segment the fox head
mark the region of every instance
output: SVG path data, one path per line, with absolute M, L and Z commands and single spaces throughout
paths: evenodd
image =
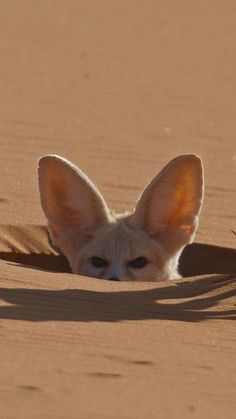
M 97 188 L 81 170 L 64 158 L 54 155 L 46 155 L 39 160 L 39 185 L 42 207 L 48 221 L 49 231 L 52 242 L 68 259 L 73 273 L 109 280 L 158 281 L 180 277 L 177 271 L 179 257 L 184 247 L 193 240 L 198 224 L 198 219 L 203 197 L 203 177 L 201 159 L 195 155 L 182 155 L 170 161 L 158 175 L 149 183 L 140 196 L 132 213 L 116 214 L 109 209 L 103 197 Z

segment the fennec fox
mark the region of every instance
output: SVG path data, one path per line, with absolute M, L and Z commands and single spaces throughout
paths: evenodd
M 67 258 L 74 274 L 79 274 L 104 279 L 120 281 L 158 281 L 179 278 L 178 270 L 178 261 L 183 248 L 193 240 L 198 224 L 198 219 L 203 197 L 203 173 L 201 160 L 198 156 L 191 154 L 177 157 L 168 163 L 164 168 L 146 187 L 139 198 L 133 213 L 117 214 L 109 209 L 103 197 L 97 188 L 83 172 L 69 161 L 57 155 L 49 155 L 42 157 L 39 161 L 39 184 L 42 206 L 48 221 L 49 231 L 52 242 Z

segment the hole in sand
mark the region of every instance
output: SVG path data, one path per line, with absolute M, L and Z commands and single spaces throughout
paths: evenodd
M 70 267 L 65 257 L 56 253 L 54 249 L 50 246 L 47 230 L 44 226 L 34 225 L 0 225 L 0 259 L 24 265 L 32 268 L 57 272 L 70 272 Z M 199 243 L 195 243 L 186 247 L 182 254 L 180 259 L 179 270 L 183 276 L 194 276 L 208 274 L 227 274 L 236 272 L 236 250 L 234 249 L 215 246 Z

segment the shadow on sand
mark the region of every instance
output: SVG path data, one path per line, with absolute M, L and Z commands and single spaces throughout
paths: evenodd
M 74 289 L 58 290 L 27 289 L 19 288 L 0 288 L 0 297 L 4 303 L 10 304 L 0 307 L 0 318 L 5 319 L 23 320 L 35 322 L 58 321 L 91 322 L 91 321 L 110 322 L 161 319 L 188 322 L 198 322 L 210 319 L 236 320 L 235 304 L 222 305 L 222 309 L 217 310 L 216 306 L 224 300 L 236 296 L 236 275 L 215 275 L 210 277 L 192 280 L 185 280 L 166 286 L 152 289 L 142 290 L 118 291 L 109 292 Z

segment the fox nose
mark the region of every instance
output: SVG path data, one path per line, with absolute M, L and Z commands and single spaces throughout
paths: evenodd
M 110 278 L 109 279 L 109 280 L 114 281 L 119 281 L 119 278 L 117 277 L 112 277 Z

